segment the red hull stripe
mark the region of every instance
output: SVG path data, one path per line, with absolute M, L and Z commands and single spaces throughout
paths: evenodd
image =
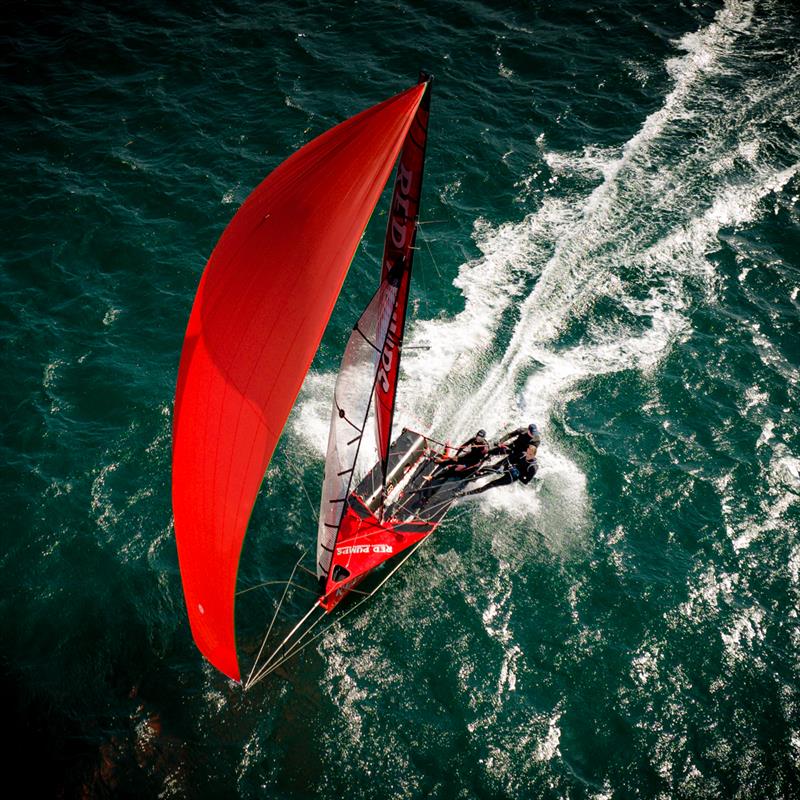
M 437 525 L 421 521 L 413 526 L 405 524 L 396 526 L 390 522 L 382 523 L 368 511 L 364 514 L 361 507 L 357 510 L 349 506 L 342 520 L 324 596 L 319 603 L 328 611 L 332 610 L 360 580 L 382 563 L 422 540 L 434 530 Z

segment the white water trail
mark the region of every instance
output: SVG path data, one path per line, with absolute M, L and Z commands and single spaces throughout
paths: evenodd
M 492 436 L 535 419 L 544 432 L 540 473 L 549 489 L 563 494 L 554 505 L 573 509 L 573 517 L 586 520 L 589 510 L 581 468 L 548 435 L 554 413 L 591 377 L 626 370 L 652 371 L 670 350 L 673 343 L 690 333 L 689 314 L 699 290 L 713 303 L 715 271 L 707 255 L 717 247 L 720 229 L 745 224 L 757 218 L 766 196 L 781 189 L 797 173 L 798 165 L 780 168 L 770 161 L 763 139 L 783 110 L 752 83 L 746 93 L 730 93 L 719 86 L 744 38 L 752 34 L 753 3 L 730 0 L 707 27 L 684 36 L 675 44 L 682 52 L 665 63 L 673 84 L 662 105 L 620 149 L 588 147 L 583 153 L 544 153 L 546 162 L 561 174 L 599 172 L 603 177 L 592 192 L 559 197 L 547 195 L 538 210 L 519 222 L 494 226 L 479 218 L 473 236 L 483 256 L 461 266 L 454 284 L 464 294 L 465 309 L 450 319 L 416 320 L 408 334 L 395 424 L 430 431 L 439 439 L 460 440 L 483 426 Z M 292 428 L 320 453 L 330 375 L 309 376 Z M 518 510 L 524 489 L 514 488 L 481 497 L 481 508 Z M 763 119 L 753 117 L 754 98 L 763 105 Z M 523 506 L 535 515 L 538 506 L 529 495 Z M 594 319 L 592 310 L 601 301 L 604 311 Z
M 754 85 L 746 96 L 728 93 L 717 85 L 742 37 L 748 35 L 753 17 L 753 3 L 729 2 L 710 25 L 675 42 L 684 53 L 668 60 L 666 67 L 674 82 L 661 107 L 650 115 L 614 158 L 594 147 L 581 154 L 544 154 L 552 169 L 578 173 L 599 169 L 603 179 L 586 197 L 546 198 L 539 209 L 520 222 L 493 227 L 479 220 L 474 237 L 484 256 L 461 267 L 455 283 L 465 296 L 465 309 L 451 319 L 419 321 L 413 328 L 409 342 L 429 349 L 407 351 L 400 400 L 400 422 L 413 427 L 426 419 L 435 434 L 457 440 L 484 426 L 491 434 L 535 420 L 545 432 L 540 475 L 555 474 L 565 491 L 564 504 L 585 504 L 584 477 L 565 451 L 559 453 L 547 436 L 553 412 L 576 392 L 581 381 L 599 375 L 634 369 L 647 374 L 669 353 L 673 343 L 690 333 L 689 313 L 698 293 L 713 303 L 716 275 L 708 254 L 717 248 L 720 229 L 745 225 L 759 217 L 765 197 L 781 190 L 798 171 L 798 163 L 781 169 L 760 153 L 771 119 L 751 121 Z M 481 499 L 486 507 L 519 508 L 520 494 L 512 489 Z M 512 337 L 502 352 L 502 325 L 516 316 Z M 591 309 L 601 300 L 611 308 L 594 320 Z M 582 329 L 577 341 L 563 341 L 576 321 Z M 706 131 L 703 140 L 686 134 L 686 128 Z M 783 112 L 776 106 L 773 113 L 778 120 Z
M 690 240 L 689 256 L 700 270 L 707 269 L 704 254 L 721 226 L 750 218 L 763 192 L 744 190 L 740 197 L 727 198 L 723 179 L 719 181 L 720 195 L 716 198 L 708 189 L 698 198 L 671 196 L 669 187 L 691 186 L 684 180 L 685 165 L 664 161 L 661 138 L 670 126 L 691 115 L 688 101 L 697 83 L 709 74 L 751 21 L 752 4 L 734 2 L 723 9 L 706 29 L 684 36 L 678 44 L 686 54 L 669 60 L 666 67 L 676 82 L 660 108 L 648 117 L 637 134 L 624 145 L 620 158 L 601 164 L 603 180 L 585 199 L 575 198 L 571 208 L 563 201 L 547 200 L 541 209 L 517 225 L 504 225 L 489 233 L 486 225 L 475 229 L 485 258 L 462 267 L 456 284 L 466 295 L 466 309 L 451 321 L 422 323 L 414 334 L 435 351 L 424 356 L 428 369 L 405 363 L 415 385 L 405 387 L 408 396 L 425 397 L 421 384 L 431 385 L 438 367 L 447 384 L 479 371 L 486 377 L 465 397 L 459 392 L 444 392 L 432 417 L 434 429 L 465 436 L 476 425 L 517 424 L 537 415 L 545 424 L 554 398 L 568 384 L 589 374 L 651 364 L 685 324 L 679 313 L 684 300 L 668 266 L 665 284 L 637 309 L 640 316 L 652 319 L 651 329 L 633 337 L 625 330 L 597 333 L 592 344 L 557 355 L 551 345 L 572 319 L 583 313 L 599 296 L 620 291 L 617 273 L 646 253 L 650 264 L 645 279 L 664 266 Z M 525 267 L 540 278 L 519 307 L 519 320 L 504 355 L 486 369 L 482 344 L 490 340 L 508 304 L 517 298 L 512 273 Z M 653 236 L 677 215 L 677 234 L 664 242 L 662 258 L 649 245 Z M 535 263 L 538 237 L 557 236 L 552 254 L 542 266 Z M 519 395 L 519 381 L 536 361 L 551 365 Z M 746 205 L 735 221 L 725 211 L 730 203 Z M 704 204 L 716 202 L 720 213 L 706 214 Z M 570 159 L 561 154 L 560 163 L 569 165 Z
M 439 438 L 460 439 L 482 425 L 492 434 L 535 418 L 546 434 L 540 459 L 548 493 L 545 503 L 528 489 L 514 487 L 481 496 L 481 510 L 532 513 L 544 535 L 562 529 L 572 516 L 579 531 L 589 514 L 585 475 L 552 433 L 559 409 L 581 391 L 581 381 L 634 369 L 646 377 L 690 330 L 690 311 L 697 302 L 715 302 L 716 273 L 709 254 L 718 248 L 721 229 L 747 225 L 759 217 L 770 194 L 778 192 L 798 173 L 798 164 L 783 165 L 772 162 L 766 140 L 775 120 L 785 113 L 768 88 L 750 84 L 747 92 L 730 97 L 714 81 L 725 73 L 742 40 L 752 35 L 753 3 L 730 0 L 709 25 L 675 43 L 683 52 L 665 64 L 673 83 L 660 108 L 645 119 L 637 133 L 621 147 L 572 153 L 544 153 L 551 172 L 600 175 L 594 190 L 570 196 L 546 196 L 538 210 L 519 222 L 496 225 L 478 219 L 473 234 L 482 257 L 461 265 L 454 286 L 464 294 L 464 310 L 449 319 L 417 320 L 409 332 L 405 351 L 396 425 L 427 429 Z M 472 663 L 464 657 L 463 705 L 474 712 L 467 731 L 478 732 L 489 754 L 482 769 L 499 780 L 516 781 L 519 765 L 559 757 L 559 707 L 513 726 L 502 725 L 522 707 L 509 703 L 527 666 L 515 632 L 513 596 L 499 580 L 470 602 L 488 636 L 502 647 L 499 673 L 489 681 L 491 702 L 476 706 Z M 357 765 L 372 731 L 367 696 L 376 679 L 387 683 L 402 680 L 402 669 L 386 660 L 381 643 L 364 650 L 362 632 L 357 644 L 344 629 L 324 645 L 329 662 L 324 683 L 333 701 L 345 711 L 338 741 Z M 309 375 L 292 425 L 314 452 L 323 453 L 333 375 Z M 412 598 L 441 591 L 435 580 L 460 585 L 466 595 L 474 572 L 462 573 L 462 553 L 451 550 L 441 555 L 437 570 L 407 592 Z M 493 521 L 492 551 L 502 576 L 516 573 L 525 549 Z M 651 691 L 658 678 L 658 649 L 641 651 L 633 661 L 636 679 Z M 654 757 L 660 768 L 673 756 L 669 742 Z M 743 623 L 727 632 L 733 647 L 747 632 Z M 403 746 L 392 752 L 405 769 L 411 750 Z M 764 100 L 763 119 L 752 116 L 754 98 Z M 784 461 L 791 475 L 797 475 L 797 462 Z M 793 570 L 797 575 L 800 555 L 793 553 Z M 345 650 L 348 670 L 335 653 Z M 603 314 L 592 315 L 597 303 L 604 303 Z M 703 138 L 688 136 L 687 130 L 704 132 Z

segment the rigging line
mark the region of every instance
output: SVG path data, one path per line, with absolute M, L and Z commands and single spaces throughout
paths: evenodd
M 299 584 L 288 581 L 283 581 L 274 580 L 270 581 L 267 581 L 245 589 L 236 592 L 236 597 L 252 591 L 269 585 L 273 585 L 277 584 L 282 585 L 288 584 L 294 587 L 313 594 L 317 594 L 316 593 Z
M 426 536 L 406 554 L 406 555 L 385 577 L 371 592 L 329 625 L 313 637 L 298 649 L 297 647 L 291 649 L 275 666 L 276 667 L 283 663 L 295 655 L 322 636 L 335 625 L 339 624 L 346 616 L 356 610 L 361 604 L 365 602 L 377 593 L 389 579 L 429 537 Z M 304 636 L 310 631 L 309 629 Z
M 258 663 L 275 622 L 282 606 L 295 573 L 298 567 L 308 551 L 304 550 L 295 565 L 285 586 L 280 600 L 276 608 L 268 629 L 265 635 L 256 657 L 251 668 L 245 688 L 246 688 L 250 681 Z
M 428 441 L 438 445 L 446 449 L 450 448 L 452 446 L 451 445 L 441 442 L 432 438 L 431 436 L 425 435 L 424 438 Z
M 424 485 L 404 493 L 408 497 L 427 491 L 432 492 L 441 488 L 451 482 L 457 479 L 458 484 L 461 485 L 480 478 L 495 474 L 502 475 L 507 473 L 507 470 L 497 470 L 488 468 L 484 468 L 477 473 L 473 473 L 464 477 L 458 478 L 458 475 L 446 476 L 435 479 L 435 470 L 430 476 L 430 480 L 426 481 Z M 447 469 L 447 464 L 443 469 Z
M 430 299 L 429 300 L 430 295 L 426 279 L 426 274 L 427 270 L 422 270 L 420 273 L 418 269 L 422 286 L 426 313 L 429 317 L 431 316 Z M 420 222 L 418 218 L 417 223 L 417 228 L 415 229 L 415 233 L 420 231 L 419 226 Z
M 431 512 L 435 514 L 444 506 L 449 504 L 453 502 L 456 498 L 450 497 L 446 499 L 434 504 L 430 507 L 426 506 L 423 510 L 422 509 L 423 513 L 431 514 Z M 427 520 L 430 521 L 430 518 Z
M 248 685 L 257 664 L 262 654 L 267 641 L 284 600 L 288 591 L 289 586 L 300 563 L 308 551 L 304 550 L 295 565 L 292 571 L 285 587 L 278 605 L 275 610 L 270 624 L 249 674 L 245 687 Z
M 413 546 L 405 556 L 384 578 L 374 589 L 343 614 L 310 639 L 300 646 L 300 642 L 323 617 L 319 618 L 277 662 L 272 665 L 268 672 L 258 676 L 258 680 L 265 677 L 294 656 L 300 653 L 334 626 L 340 624 L 343 619 L 376 594 L 388 580 L 431 536 L 428 535 Z
M 422 239 L 425 245 L 438 276 L 441 281 L 442 279 L 442 275 L 438 267 L 438 265 L 432 253 L 427 237 L 423 234 Z
M 318 508 L 315 508 L 312 502 L 309 494 L 305 486 L 303 478 L 295 464 L 290 460 L 286 462 L 290 468 L 295 474 L 295 476 L 300 485 L 307 500 L 313 517 L 318 516 Z
M 405 512 L 407 503 L 412 499 L 414 495 L 426 489 L 438 489 L 452 479 L 446 478 L 441 483 L 433 487 L 422 487 L 407 493 L 403 502 L 394 513 L 397 517 L 401 512 Z M 458 479 L 459 488 L 473 479 L 470 477 Z M 450 502 L 457 498 L 452 496 L 443 502 Z M 424 506 L 423 510 L 426 514 L 430 510 L 428 506 Z M 440 507 L 441 504 L 432 506 L 435 508 Z
M 325 618 L 325 614 L 322 615 L 304 631 L 292 645 L 280 655 L 278 661 L 274 663 L 267 669 L 269 662 L 278 652 L 289 637 L 282 642 L 267 661 L 259 674 L 254 681 L 254 683 L 270 674 L 287 661 L 304 650 L 312 643 L 320 638 L 330 629 L 341 622 L 346 616 L 375 594 L 419 546 L 425 540 L 423 539 L 410 551 L 406 555 L 400 563 L 392 570 L 385 577 L 374 589 L 338 618 L 332 622 L 303 644 L 303 642 L 320 621 Z M 309 615 L 308 613 L 295 628 L 290 635 L 291 636 Z
M 320 605 L 316 602 L 279 644 L 269 657 L 256 675 L 251 681 L 249 678 L 245 688 L 248 689 L 254 685 L 264 677 L 272 672 L 272 669 L 268 669 L 270 663 L 275 657 L 284 645 L 306 621 L 311 616 L 313 612 L 320 609 Z M 315 626 L 324 616 L 324 610 L 323 613 L 311 626 L 309 630 Z
M 408 493 L 404 498 L 402 503 L 395 508 L 391 509 L 392 516 L 399 519 L 401 514 L 407 513 L 406 505 L 413 496 L 413 493 Z
M 262 680 L 270 675 L 285 663 L 289 658 L 305 649 L 305 647 L 318 637 L 314 637 L 303 646 L 298 649 L 292 649 L 296 645 L 290 645 L 289 655 L 286 655 L 287 650 L 283 650 L 283 653 L 278 660 L 270 665 L 268 661 L 247 687 L 250 688 L 258 683 Z M 310 624 L 304 633 L 298 638 L 297 642 L 301 641 L 311 631 L 326 617 L 324 611 L 314 622 Z M 273 652 L 271 658 L 278 654 L 285 641 Z M 303 622 L 309 617 L 311 612 L 309 611 L 301 622 Z

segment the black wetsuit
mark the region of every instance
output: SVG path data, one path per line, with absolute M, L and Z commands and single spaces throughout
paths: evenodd
M 501 476 L 485 485 L 465 493 L 467 494 L 477 494 L 498 486 L 508 485 L 516 481 L 526 484 L 530 482 L 537 472 L 538 464 L 535 457 L 531 460 L 525 459 L 525 454 L 531 446 L 538 448 L 541 442 L 541 436 L 537 431 L 532 435 L 527 427 L 517 429 L 507 435 L 505 439 L 513 438 L 509 444 L 500 444 L 489 450 L 488 456 L 502 454 L 506 455 L 503 459 L 487 468 L 487 472 L 503 471 Z
M 510 459 L 515 460 L 519 460 L 523 458 L 524 454 L 531 445 L 538 447 L 541 442 L 541 437 L 537 430 L 532 436 L 527 428 L 519 428 L 506 436 L 505 439 L 510 439 L 513 435 L 513 440 L 507 444 L 500 444 L 491 449 L 488 454 L 490 456 L 501 454 L 507 454 Z
M 441 486 L 444 482 L 452 478 L 457 478 L 461 480 L 467 480 L 473 476 L 489 453 L 489 444 L 484 437 L 475 436 L 457 448 L 456 457 L 440 463 L 431 474 L 428 486 L 419 491 L 422 499 L 427 500 L 435 487 Z
M 493 466 L 492 471 L 502 470 L 504 474 L 485 485 L 465 493 L 469 495 L 481 493 L 491 488 L 510 484 L 516 481 L 527 484 L 533 479 L 538 469 L 538 464 L 536 458 L 529 460 L 524 457 L 515 460 L 509 455 Z
M 476 436 L 461 445 L 457 450 L 457 454 L 455 458 L 443 464 L 444 469 L 455 471 L 455 467 L 460 466 L 465 468 L 458 472 L 470 474 L 470 467 L 476 467 L 490 454 L 489 445 L 486 439 L 482 437 Z

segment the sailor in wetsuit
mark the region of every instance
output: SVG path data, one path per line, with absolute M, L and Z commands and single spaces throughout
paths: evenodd
M 478 494 L 498 486 L 508 485 L 517 481 L 524 484 L 528 484 L 536 474 L 538 468 L 538 464 L 535 454 L 535 448 L 531 445 L 520 458 L 514 459 L 510 456 L 507 456 L 494 466 L 478 472 L 476 478 L 491 472 L 502 472 L 501 476 L 495 480 L 475 489 L 464 492 L 458 492 L 456 496 L 462 496 Z
M 454 456 L 441 456 L 437 458 L 437 467 L 422 479 L 429 484 L 425 489 L 421 490 L 422 499 L 428 499 L 433 489 L 433 478 L 437 481 L 436 486 L 449 479 L 457 477 L 463 480 L 469 480 L 477 471 L 490 452 L 485 430 L 481 429 L 471 438 L 458 447 Z
M 511 460 L 519 460 L 530 446 L 534 446 L 534 457 L 541 442 L 541 436 L 535 423 L 531 423 L 527 428 L 519 428 L 509 432 L 499 441 L 498 445 L 491 449 L 488 454 L 490 456 L 501 454 L 508 456 Z M 505 444 L 510 440 L 514 439 L 509 444 Z
M 437 477 L 445 477 L 445 473 L 449 473 L 446 477 L 451 477 L 455 474 L 459 474 L 459 477 L 465 477 L 480 466 L 490 452 L 485 430 L 480 429 L 475 436 L 465 442 L 457 448 L 455 456 L 441 456 L 437 459 L 440 465 L 444 465 L 437 473 Z
M 541 439 L 537 426 L 532 422 L 527 428 L 520 428 L 510 432 L 503 437 L 497 446 L 489 450 L 488 455 L 505 454 L 502 459 L 489 467 L 476 471 L 475 477 L 481 477 L 488 474 L 500 472 L 501 476 L 495 480 L 485 485 L 467 492 L 458 492 L 459 496 L 477 494 L 497 486 L 508 485 L 516 481 L 526 484 L 530 482 L 538 470 L 536 455 Z M 509 445 L 505 443 L 513 439 Z

